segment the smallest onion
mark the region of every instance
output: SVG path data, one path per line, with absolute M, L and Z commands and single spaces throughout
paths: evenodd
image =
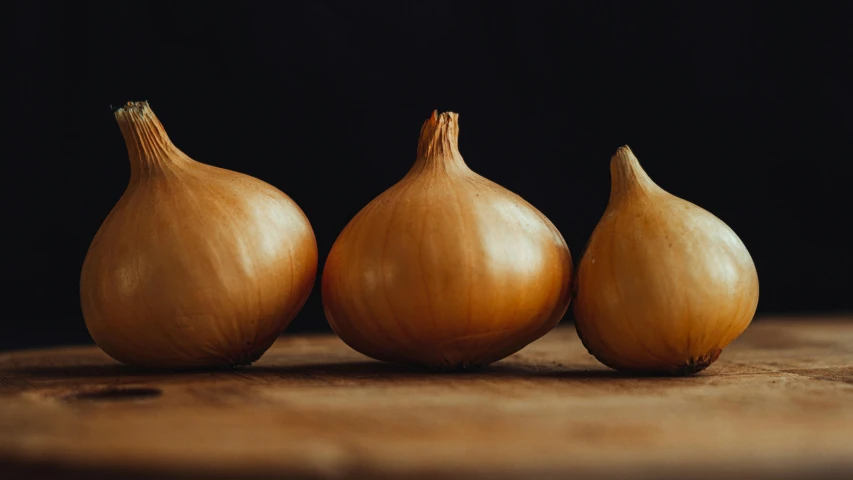
M 606 365 L 619 370 L 656 373 L 687 374 L 701 371 L 717 359 L 723 349 L 747 328 L 757 308 L 759 289 L 757 273 L 751 256 L 738 236 L 724 223 L 706 210 L 666 192 L 652 181 L 626 145 L 617 151 L 610 164 L 612 182 L 610 200 L 579 264 L 575 288 L 574 314 L 578 333 L 589 352 Z

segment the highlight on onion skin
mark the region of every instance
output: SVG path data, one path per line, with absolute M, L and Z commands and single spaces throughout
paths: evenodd
M 624 145 L 611 159 L 611 195 L 606 211 L 597 226 L 579 263 L 575 286 L 573 310 L 577 331 L 588 351 L 604 364 L 614 369 L 635 373 L 683 375 L 699 372 L 717 360 L 722 350 L 746 330 L 757 309 L 759 290 L 757 271 L 749 253 L 740 239 L 726 224 L 706 210 L 666 192 L 652 181 L 629 148 Z
M 88 330 L 97 344 L 113 358 L 128 365 L 166 368 L 225 367 L 249 364 L 262 356 L 306 302 L 317 273 L 317 248 L 313 230 L 303 212 L 289 197 L 271 185 L 250 176 L 197 162 L 175 147 L 147 102 L 136 102 L 120 108 L 114 113 L 127 145 L 132 170 L 129 185 L 96 234 L 87 253 L 81 273 L 80 293 L 82 309 Z
M 416 161 L 405 177 L 364 207 L 343 230 L 331 249 L 322 274 L 322 297 L 326 316 L 334 331 L 352 348 L 375 359 L 452 370 L 484 366 L 510 355 L 552 329 L 566 312 L 571 298 L 572 258 L 562 235 L 545 216 L 519 196 L 470 170 L 459 153 L 457 113 L 435 113 L 423 124 Z

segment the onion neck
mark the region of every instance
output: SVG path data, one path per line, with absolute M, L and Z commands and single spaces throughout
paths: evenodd
M 188 157 L 171 142 L 163 126 L 149 106 L 147 101 L 141 102 L 130 102 L 115 111 L 115 116 L 127 146 L 131 167 L 131 179 L 143 175 L 189 161 Z
M 616 153 L 612 156 L 610 165 L 611 177 L 611 183 L 610 202 L 613 203 L 625 196 L 634 193 L 648 193 L 659 188 L 651 179 L 640 165 L 638 160 L 629 147 L 626 145 L 619 148 Z
M 458 149 L 458 114 L 451 112 L 439 113 L 435 111 L 424 123 L 421 130 L 417 154 L 417 159 L 408 174 L 415 174 L 427 172 L 457 172 L 469 170 Z

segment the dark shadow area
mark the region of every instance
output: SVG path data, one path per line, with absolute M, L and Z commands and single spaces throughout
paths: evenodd
M 158 397 L 162 395 L 162 390 L 158 388 L 138 387 L 127 387 L 125 388 L 115 387 L 103 389 L 74 393 L 62 398 L 67 401 L 84 401 L 107 402 L 145 399 Z
M 268 374 L 287 379 L 304 379 L 321 378 L 325 380 L 357 381 L 362 380 L 381 381 L 407 380 L 446 377 L 456 380 L 503 379 L 514 378 L 595 379 L 660 378 L 660 377 L 631 375 L 612 370 L 598 369 L 574 369 L 557 365 L 547 365 L 497 364 L 476 369 L 451 371 L 430 369 L 422 367 L 376 362 L 348 362 L 344 363 L 315 364 L 286 366 L 255 366 L 240 372 L 248 374 Z
M 451 371 L 431 369 L 423 367 L 370 361 L 356 362 L 286 365 L 259 365 L 226 369 L 160 370 L 136 368 L 120 365 L 53 367 L 26 367 L 5 370 L 2 374 L 14 385 L 16 376 L 27 380 L 54 381 L 60 382 L 83 378 L 92 379 L 104 379 L 126 377 L 142 378 L 151 377 L 168 377 L 171 381 L 176 378 L 203 375 L 238 375 L 245 378 L 275 377 L 288 380 L 313 380 L 357 382 L 366 380 L 375 381 L 394 381 L 444 377 L 456 380 L 495 378 L 611 379 L 626 378 L 658 378 L 646 376 L 631 375 L 611 370 L 597 369 L 574 369 L 557 365 L 545 365 L 498 364 L 476 369 Z
M 47 380 L 66 380 L 70 378 L 106 378 L 132 376 L 137 377 L 168 375 L 178 375 L 188 373 L 196 373 L 200 371 L 183 371 L 148 369 L 119 365 L 81 365 L 79 366 L 35 366 L 12 368 L 0 370 L 0 375 L 22 376 L 30 379 Z

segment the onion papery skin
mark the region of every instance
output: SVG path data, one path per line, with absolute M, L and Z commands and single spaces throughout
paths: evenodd
M 114 112 L 128 147 L 132 173 L 127 189 L 98 230 L 87 253 L 82 270 L 80 288 L 82 309 L 87 328 L 97 344 L 114 359 L 132 366 L 175 369 L 236 366 L 249 364 L 261 357 L 300 310 L 313 287 L 317 270 L 317 245 L 311 225 L 297 204 L 277 188 L 254 177 L 194 161 L 172 144 L 147 102 L 134 102 Z
M 543 214 L 519 196 L 469 169 L 458 150 L 458 114 L 436 112 L 423 124 L 416 161 L 404 178 L 369 203 L 348 223 L 335 242 L 326 261 L 322 278 L 322 296 L 326 317 L 336 333 L 352 348 L 374 359 L 446 370 L 482 367 L 510 355 L 552 329 L 565 314 L 571 299 L 572 258 L 561 233 Z
M 611 193 L 608 205 L 593 233 L 579 263 L 575 286 L 573 310 L 577 331 L 588 351 L 604 364 L 614 369 L 640 374 L 684 375 L 699 372 L 717 360 L 722 350 L 748 327 L 757 309 L 759 290 L 757 271 L 750 255 L 740 238 L 722 221 L 701 207 L 666 192 L 652 181 L 629 148 L 625 145 L 611 159 Z

